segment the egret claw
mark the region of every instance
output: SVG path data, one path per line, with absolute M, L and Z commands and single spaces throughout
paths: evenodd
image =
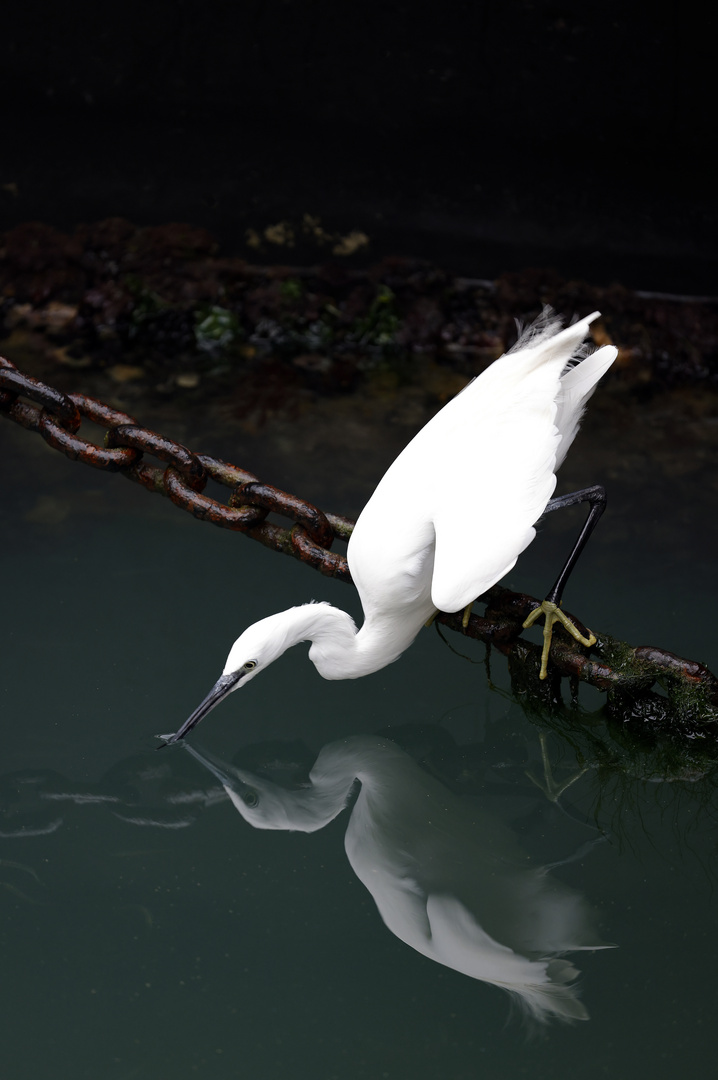
M 543 680 L 547 677 L 547 668 L 554 623 L 559 621 L 567 631 L 578 641 L 585 646 L 589 647 L 595 644 L 597 639 L 589 630 L 589 637 L 585 637 L 568 617 L 564 614 L 556 603 L 545 599 L 540 605 L 531 612 L 522 625 L 522 629 L 528 629 L 543 613 L 545 617 L 545 622 L 543 630 L 543 645 L 539 678 Z

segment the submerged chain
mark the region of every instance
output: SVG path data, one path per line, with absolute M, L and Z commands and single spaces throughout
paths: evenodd
M 344 517 L 324 512 L 304 500 L 259 480 L 253 473 L 205 454 L 196 454 L 179 443 L 139 425 L 134 418 L 82 393 L 66 394 L 19 371 L 10 361 L 0 357 L 0 414 L 29 430 L 38 432 L 50 446 L 72 459 L 105 471 L 118 472 L 153 492 L 161 494 L 198 519 L 248 535 L 266 546 L 296 557 L 329 576 L 352 582 L 346 558 L 331 548 L 335 539 L 349 540 L 354 523 Z M 495 585 L 480 599 L 486 603 L 485 615 L 472 614 L 465 627 L 460 615 L 438 614 L 437 622 L 492 645 L 509 656 L 514 683 L 521 671 L 531 679 L 534 694 L 559 696 L 557 681 L 564 675 L 604 690 L 623 712 L 629 707 L 638 720 L 647 719 L 634 702 L 649 702 L 652 717 L 661 713 L 663 699 L 670 704 L 664 721 L 674 728 L 683 716 L 695 738 L 694 721 L 701 735 L 718 730 L 718 679 L 702 665 L 654 647 L 634 648 L 599 634 L 594 658 L 566 635 L 556 634 L 551 654 L 555 678 L 542 688 L 533 687 L 533 674 L 538 671 L 539 647 L 520 638 L 521 624 L 540 601 Z M 85 439 L 78 434 L 84 419 L 106 428 L 104 447 Z M 203 493 L 209 479 L 231 491 L 225 503 Z M 266 519 L 269 512 L 291 519 L 290 528 Z M 669 698 L 658 698 L 650 689 L 658 679 Z M 146 461 L 150 456 L 163 464 Z

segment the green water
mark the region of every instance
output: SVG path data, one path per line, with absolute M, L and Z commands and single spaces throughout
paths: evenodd
M 537 865 L 560 863 L 552 873 L 591 907 L 599 935 L 617 948 L 574 955 L 589 1022 L 527 1031 L 503 991 L 428 960 L 391 934 L 350 866 L 342 844 L 349 810 L 314 834 L 255 830 L 238 815 L 214 777 L 180 748 L 156 753 L 155 734 L 174 730 L 213 684 L 235 635 L 257 617 L 312 597 L 357 609 L 351 589 L 240 537 L 195 522 L 118 477 L 104 477 L 49 453 L 34 436 L 2 425 L 0 447 L 5 465 L 1 524 L 3 764 L 0 777 L 0 933 L 3 1012 L 2 1075 L 9 1080 L 44 1077 L 143 1080 L 147 1078 L 417 1078 L 668 1078 L 706 1074 L 715 1060 L 715 801 L 711 776 L 660 779 L 648 753 L 613 773 L 589 768 L 554 805 L 531 779 L 543 780 L 539 731 L 510 699 L 502 658 L 491 667 L 497 689 L 487 687 L 483 645 L 455 640 L 476 664 L 454 654 L 428 629 L 398 663 L 359 682 L 323 683 L 300 646 L 219 708 L 192 737 L 219 758 L 272 761 L 274 769 L 307 763 L 333 740 L 381 731 L 437 764 L 438 778 L 510 830 Z M 711 618 L 718 596 L 708 507 L 695 500 L 701 484 L 642 477 L 637 490 L 619 478 L 619 495 L 573 584 L 570 606 L 590 623 L 635 643 L 657 644 L 718 667 Z M 510 585 L 540 593 L 568 542 L 554 523 L 512 575 Z M 545 742 L 557 781 L 577 772 L 575 752 L 551 732 Z M 660 517 L 666 495 L 672 500 L 669 526 Z

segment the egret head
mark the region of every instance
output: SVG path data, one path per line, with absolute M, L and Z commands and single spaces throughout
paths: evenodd
M 307 607 L 316 608 L 329 605 L 306 605 L 302 608 L 293 608 L 265 618 L 248 627 L 235 642 L 231 648 L 222 674 L 208 694 L 176 733 L 164 739 L 165 743 L 175 743 L 183 739 L 205 716 L 238 687 L 243 686 L 268 666 L 290 647 L 306 637 L 297 615 Z

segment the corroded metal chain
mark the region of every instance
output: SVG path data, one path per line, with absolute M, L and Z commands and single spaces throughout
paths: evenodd
M 204 454 L 196 454 L 180 444 L 137 424 L 135 419 L 81 393 L 65 394 L 19 371 L 12 363 L 0 356 L 0 414 L 41 435 L 48 444 L 72 459 L 102 470 L 118 472 L 155 493 L 161 494 L 200 520 L 243 533 L 269 547 L 300 559 L 327 575 L 351 583 L 346 557 L 330 549 L 336 537 L 348 541 L 354 523 L 343 517 L 323 512 L 310 503 L 263 482 L 246 470 Z M 663 728 L 668 724 L 692 737 L 718 734 L 718 680 L 705 666 L 654 647 L 632 647 L 601 634 L 591 656 L 566 635 L 557 633 L 551 651 L 554 677 L 539 693 L 560 698 L 558 684 L 562 675 L 586 682 L 609 693 L 609 700 L 622 714 Z M 493 645 L 511 658 L 514 678 L 518 661 L 532 679 L 538 670 L 539 647 L 521 638 L 521 624 L 539 603 L 536 599 L 495 586 L 479 599 L 486 603 L 485 615 L 472 614 L 465 628 L 459 615 L 439 614 L 437 622 Z M 104 448 L 78 435 L 83 419 L 107 428 Z M 226 504 L 203 493 L 209 478 L 232 490 Z M 294 524 L 288 529 L 266 519 L 269 511 L 289 518 Z M 657 695 L 650 689 L 659 681 L 667 697 Z M 160 460 L 164 465 L 148 463 L 146 455 Z
M 54 388 L 19 371 L 12 363 L 0 356 L 0 413 L 31 431 L 39 432 L 48 444 L 71 459 L 105 471 L 118 472 L 154 492 L 168 496 L 173 503 L 199 519 L 227 529 L 243 532 L 269 547 L 297 557 L 330 576 L 351 581 L 345 557 L 330 550 L 335 537 L 348 540 L 354 523 L 338 515 L 326 514 L 308 502 L 259 480 L 254 474 L 210 456 L 191 452 L 184 446 L 137 424 L 134 418 L 81 393 L 63 394 Z M 104 448 L 77 435 L 83 418 L 107 429 Z M 232 490 L 227 504 L 202 493 L 209 478 Z M 294 520 L 290 530 L 265 519 L 270 511 Z M 145 461 L 145 454 L 165 463 L 164 467 Z

